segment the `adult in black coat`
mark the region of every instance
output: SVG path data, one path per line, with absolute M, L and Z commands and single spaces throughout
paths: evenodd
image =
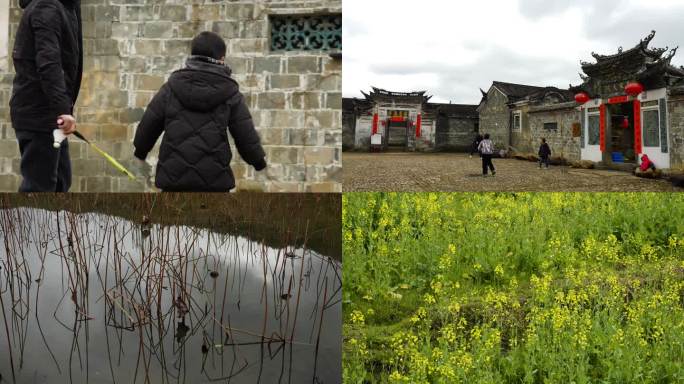
M 78 96 L 82 77 L 83 59 L 82 28 L 80 10 L 80 0 L 20 0 L 20 6 L 24 11 L 16 33 L 15 44 L 12 54 L 15 71 L 10 108 L 11 119 L 21 151 L 21 171 L 23 178 L 19 191 L 67 192 L 71 184 L 71 167 L 66 139 L 59 149 L 54 149 L 52 131 L 60 127 L 67 135 L 75 130 L 76 122 L 73 116 L 73 108 Z M 64 122 L 58 126 L 57 120 Z
M 144 160 L 162 133 L 164 134 L 160 148 L 155 180 L 155 185 L 165 191 L 227 191 L 235 188 L 235 180 L 229 165 L 232 156 L 226 127 L 230 131 L 240 156 L 258 171 L 266 168 L 265 155 L 243 96 L 239 91 L 238 83 L 231 77 L 231 71 L 223 62 L 226 50 L 225 44 L 219 36 L 210 32 L 203 32 L 192 41 L 192 56 L 187 60 L 186 67 L 173 73 L 150 103 L 137 129 L 134 141 L 136 158 Z
M 549 168 L 550 160 L 551 150 L 545 138 L 541 138 L 541 144 L 538 152 L 539 158 L 539 166 L 541 169 L 542 165 L 545 165 L 547 169 Z

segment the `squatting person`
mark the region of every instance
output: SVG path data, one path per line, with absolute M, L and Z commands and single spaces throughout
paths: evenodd
M 71 166 L 67 139 L 58 150 L 53 147 L 53 129 L 62 129 L 65 134 L 70 134 L 77 128 L 73 112 L 81 84 L 83 61 L 83 50 L 80 0 L 19 0 L 20 7 L 24 9 L 16 34 L 14 49 L 12 54 L 15 72 L 10 103 L 10 115 L 20 149 L 22 181 L 19 192 L 67 192 L 71 185 Z
M 494 143 L 490 140 L 490 136 L 488 133 L 484 135 L 483 139 L 478 146 L 478 151 L 481 153 L 482 161 L 483 176 L 487 176 L 489 168 L 490 169 L 493 177 L 496 173 L 492 160 L 494 152 Z
M 240 156 L 259 172 L 266 167 L 265 154 L 243 96 L 239 91 L 238 83 L 231 77 L 231 69 L 225 65 L 226 44 L 220 36 L 211 32 L 202 32 L 191 42 L 191 54 L 186 63 L 186 67 L 174 72 L 150 102 L 137 129 L 134 140 L 135 156 L 143 162 L 163 131 L 155 180 L 156 186 L 165 191 L 227 191 L 235 188 L 235 180 L 229 164 L 232 156 L 226 126 L 233 138 Z

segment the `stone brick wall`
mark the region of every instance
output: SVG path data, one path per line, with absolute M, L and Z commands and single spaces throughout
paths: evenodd
M 437 150 L 466 152 L 470 151 L 473 142 L 477 133 L 477 119 L 458 118 L 448 117 L 442 117 L 437 119 L 436 130 L 435 146 Z
M 362 115 L 356 120 L 354 138 L 355 142 L 354 145 L 354 149 L 362 151 L 367 151 L 370 149 L 372 129 L 372 123 L 373 119 L 372 115 Z M 378 131 L 382 132 L 384 128 L 380 126 Z
M 531 108 L 527 114 L 523 117 L 523 123 L 522 135 L 519 140 L 517 150 L 524 152 L 537 153 L 541 142 L 541 138 L 546 138 L 552 152 L 552 156 L 560 156 L 571 161 L 580 160 L 580 138 L 573 137 L 573 124 L 580 122 L 580 115 L 575 109 L 575 103 L 565 103 L 569 105 L 560 104 L 552 108 L 545 108 L 539 109 Z M 557 123 L 558 130 L 544 130 L 544 123 Z
M 342 127 L 343 131 L 342 136 L 342 146 L 344 151 L 354 150 L 355 144 L 356 122 L 357 118 L 354 112 L 348 112 L 343 110 Z
M 92 0 L 83 0 L 85 68 L 84 79 L 76 110 L 80 131 L 127 166 L 134 163 L 132 141 L 136 127 L 147 104 L 172 71 L 181 68 L 189 52 L 191 39 L 199 32 L 209 30 L 219 33 L 228 42 L 227 62 L 246 97 L 267 154 L 268 172 L 257 173 L 240 160 L 236 152 L 232 164 L 237 180 L 238 190 L 254 190 L 274 192 L 341 192 L 341 79 L 342 73 L 341 60 L 326 53 L 270 52 L 269 15 L 286 14 L 341 13 L 341 0 L 241 0 L 203 1 L 179 0 L 171 2 Z M 94 191 L 129 192 L 153 190 L 151 183 L 142 179 L 131 181 L 120 175 L 87 146 L 72 140 L 71 153 L 74 171 L 73 191 Z M 11 74 L 0 67 L 0 170 L 0 190 L 16 190 L 19 182 L 18 154 L 7 106 L 11 90 Z M 21 16 L 16 0 L 11 0 L 10 31 L 12 35 Z M 156 149 L 150 156 L 151 163 L 156 162 Z
M 669 131 L 669 147 L 671 168 L 676 169 L 684 170 L 684 95 L 668 96 L 668 109 Z
M 510 110 L 507 104 L 507 97 L 503 94 L 494 88 L 490 88 L 487 100 L 479 109 L 479 130 L 482 135 L 489 133 L 497 149 L 504 149 L 508 147 L 510 138 Z
M 511 137 L 510 139 L 511 145 L 517 152 L 531 152 L 536 153 L 537 151 L 533 146 L 537 144 L 533 140 L 532 129 L 530 125 L 529 110 L 530 108 L 528 104 L 519 105 L 511 110 L 511 114 L 514 115 L 519 112 L 521 115 L 521 129 L 518 131 L 511 129 Z
M 416 138 L 416 128 L 414 127 L 409 128 L 408 139 L 408 143 L 407 151 L 428 152 L 435 152 L 436 128 L 436 119 L 429 115 L 424 114 L 421 119 L 421 136 Z

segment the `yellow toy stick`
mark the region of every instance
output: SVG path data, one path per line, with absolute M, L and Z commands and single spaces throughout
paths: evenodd
M 97 152 L 102 156 L 113 166 L 118 170 L 128 176 L 131 180 L 135 180 L 135 176 L 129 171 L 126 168 L 110 155 L 85 138 L 80 132 L 74 131 L 73 133 L 74 135 L 88 144 Z M 57 124 L 62 124 L 61 118 L 59 119 Z
M 129 171 L 126 168 L 110 155 L 85 138 L 80 132 L 74 131 L 73 133 L 74 135 L 88 144 L 102 156 L 113 166 L 118 170 L 128 176 L 131 180 L 135 180 L 135 176 Z M 53 131 L 53 135 L 55 140 L 54 145 L 55 148 L 59 148 L 62 141 L 66 136 L 62 133 L 61 129 L 57 129 Z M 59 118 L 56 123 L 60 126 L 64 124 L 63 119 Z

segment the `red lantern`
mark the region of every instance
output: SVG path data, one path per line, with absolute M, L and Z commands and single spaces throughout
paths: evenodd
M 584 92 L 580 92 L 575 95 L 575 101 L 580 104 L 584 104 L 590 100 L 590 98 L 588 94 Z
M 625 87 L 625 93 L 629 95 L 635 97 L 642 93 L 644 90 L 643 85 L 637 82 L 631 82 L 633 83 L 628 83 Z
M 626 117 L 625 116 L 620 125 L 621 128 L 625 129 L 629 128 L 629 119 Z

